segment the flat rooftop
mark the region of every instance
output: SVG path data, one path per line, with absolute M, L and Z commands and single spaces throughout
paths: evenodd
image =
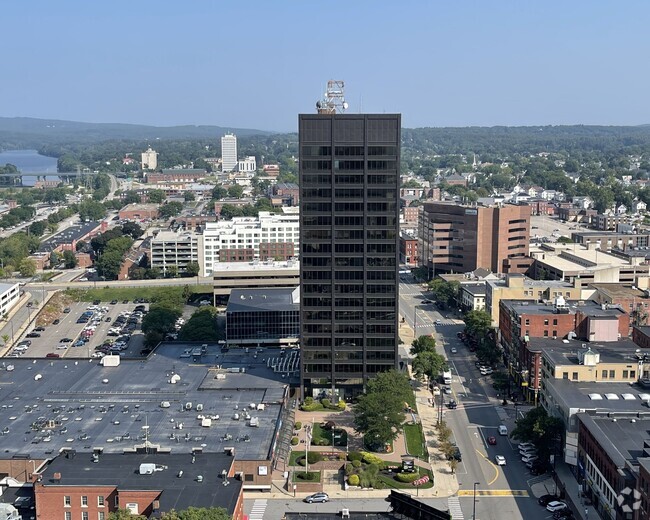
M 541 351 L 544 356 L 556 365 L 579 365 L 578 352 L 590 349 L 600 355 L 600 363 L 621 363 L 638 364 L 639 359 L 636 355 L 636 351 L 639 347 L 634 342 L 629 339 L 622 339 L 615 342 L 588 342 L 577 340 L 554 340 L 549 337 L 544 338 L 530 338 L 528 349 L 532 351 Z
M 616 465 L 620 468 L 625 466 L 626 461 L 634 462 L 639 458 L 644 458 L 644 441 L 650 440 L 650 417 L 629 419 L 594 416 L 581 412 L 577 417 L 591 433 Z
M 161 344 L 147 360 L 123 360 L 118 367 L 103 367 L 96 361 L 65 359 L 16 359 L 0 362 L 0 428 L 7 428 L 2 437 L 3 456 L 24 455 L 37 459 L 49 458 L 65 447 L 82 452 L 101 446 L 106 453 L 121 453 L 144 441 L 144 426 L 148 426 L 148 441 L 174 453 L 186 453 L 191 447 L 203 447 L 204 451 L 222 452 L 225 447 L 236 447 L 237 459 L 266 460 L 270 453 L 288 385 L 286 377 L 268 367 L 281 358 L 280 349 L 267 349 L 260 353 L 232 350 L 224 354 L 218 345 L 209 344 L 205 354 L 195 363 L 190 351 L 198 344 Z M 202 427 L 199 415 L 215 417 L 211 427 Z M 244 418 L 247 413 L 259 419 L 259 427 L 251 427 Z M 174 373 L 181 377 L 177 384 L 169 384 Z M 251 405 L 264 404 L 264 410 L 252 410 Z M 202 403 L 203 410 L 197 412 L 196 405 Z M 246 372 L 232 373 L 227 370 L 242 370 Z
M 218 262 L 214 264 L 213 275 L 215 276 L 226 273 L 231 272 L 237 273 L 248 272 L 257 270 L 261 271 L 266 270 L 299 272 L 299 261 L 295 260 L 291 261 L 277 261 L 269 262 L 263 261 L 255 262 Z
M 641 300 L 647 299 L 646 293 L 638 288 L 631 285 L 626 285 L 619 283 L 590 283 L 590 287 L 596 289 L 605 296 L 612 299 L 617 298 L 637 298 Z
M 229 298 L 226 313 L 239 312 L 284 311 L 294 311 L 298 312 L 300 309 L 300 288 L 262 288 L 260 289 L 233 289 Z
M 469 293 L 475 296 L 486 295 L 486 282 L 481 282 L 483 283 L 479 283 L 463 284 L 461 286 L 461 290 L 467 291 Z
M 56 248 L 59 244 L 68 244 L 75 240 L 79 240 L 95 230 L 100 226 L 100 222 L 93 221 L 71 226 L 53 236 L 48 239 L 41 242 L 38 251 L 45 252 L 50 252 Z
M 610 305 L 604 306 L 593 301 L 583 300 L 565 300 L 566 308 L 569 314 L 574 314 L 580 312 L 591 317 L 610 318 L 617 318 L 625 313 L 622 309 L 615 305 Z M 553 303 L 546 304 L 530 300 L 513 300 L 503 299 L 499 301 L 507 308 L 519 314 L 547 314 L 551 315 L 562 314 L 556 312 Z
M 573 288 L 572 284 L 568 282 L 560 280 L 536 280 L 522 275 L 516 278 L 523 278 L 523 287 L 540 287 Z M 486 282 L 495 287 L 508 287 L 507 278 L 503 278 L 501 279 L 494 279 L 486 280 Z M 517 285 L 510 285 L 510 287 L 517 287 Z
M 220 476 L 223 470 L 230 471 L 234 458 L 226 454 L 206 453 L 196 453 L 193 458 L 191 451 L 185 446 L 187 452 L 175 454 L 104 454 L 99 456 L 99 462 L 93 463 L 90 453 L 63 454 L 52 461 L 42 473 L 42 483 L 45 487 L 68 486 L 115 486 L 119 491 L 138 490 L 148 490 L 161 491 L 160 500 L 160 511 L 184 510 L 191 506 L 198 507 L 223 507 L 233 512 L 243 483 L 235 478 L 227 478 L 228 485 L 223 485 L 224 479 Z M 151 474 L 139 474 L 140 464 L 155 464 L 158 470 Z M 204 478 L 202 482 L 197 481 L 198 474 Z M 60 473 L 60 478 L 54 479 L 54 473 Z M 182 477 L 177 477 L 182 470 Z
M 545 383 L 548 391 L 565 409 L 577 412 L 582 410 L 601 413 L 606 413 L 632 414 L 650 418 L 650 409 L 646 403 L 650 398 L 650 389 L 645 389 L 639 384 L 604 382 L 580 382 L 563 379 L 546 378 Z

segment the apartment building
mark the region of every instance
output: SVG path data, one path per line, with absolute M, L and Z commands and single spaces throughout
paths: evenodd
M 203 276 L 201 269 L 203 265 L 203 236 L 189 231 L 162 231 L 150 240 L 150 262 L 152 268 L 159 268 L 166 275 L 169 268 L 173 266 L 179 273 L 184 273 L 189 263 L 198 263 L 200 269 L 198 275 Z
M 426 202 L 419 218 L 420 262 L 434 275 L 439 272 L 469 272 L 481 267 L 496 273 L 525 272 L 531 264 L 527 259 L 529 248 L 531 207 L 524 205 L 471 206 L 442 202 Z
M 204 250 L 202 270 L 205 276 L 211 276 L 218 268 L 219 261 L 251 261 L 258 260 L 265 261 L 269 258 L 281 260 L 299 256 L 299 241 L 300 237 L 298 208 L 284 208 L 282 215 L 268 212 L 260 212 L 258 217 L 236 217 L 229 221 L 206 222 L 203 237 Z

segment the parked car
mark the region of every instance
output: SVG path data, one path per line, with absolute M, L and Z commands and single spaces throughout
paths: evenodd
M 535 446 L 533 443 L 527 442 L 523 442 L 518 444 L 518 448 L 521 452 L 522 449 L 532 448 L 535 448 Z
M 456 354 L 457 352 L 457 348 L 455 347 L 451 347 L 450 351 L 452 354 Z
M 505 466 L 506 464 L 506 460 L 504 456 L 500 455 L 496 455 L 495 457 L 495 461 L 497 465 L 501 466 Z
M 506 436 L 508 435 L 508 430 L 506 426 L 504 425 L 499 425 L 498 430 L 499 435 Z
M 118 300 L 115 299 L 111 301 L 110 304 L 114 305 L 118 303 Z
M 54 325 L 58 325 L 60 323 L 60 319 L 56 318 L 58 319 L 54 319 L 52 323 Z
M 559 501 L 553 501 L 548 503 L 546 507 L 547 511 L 554 512 L 563 510 L 568 508 L 566 507 L 568 507 L 566 503 Z
M 73 341 L 71 338 L 62 338 L 60 341 L 60 343 L 69 343 Z
M 56 353 L 47 353 L 46 356 L 46 358 L 60 358 L 60 354 Z
M 31 338 L 36 338 L 41 337 L 41 334 L 37 332 L 31 332 L 27 334 L 26 333 L 26 337 Z
M 64 308 L 63 312 L 66 313 L 70 313 L 71 311 L 72 310 L 68 307 Z
M 319 492 L 308 496 L 304 499 L 304 501 L 311 504 L 312 503 L 321 503 L 328 502 L 329 498 L 328 494 L 323 492 Z
M 457 407 L 457 402 L 454 400 L 450 400 L 447 404 L 448 408 L 451 409 L 456 409 Z
M 539 459 L 540 458 L 536 455 L 525 455 L 520 459 L 526 464 L 531 463 Z
M 451 458 L 460 462 L 462 461 L 462 455 L 460 449 L 459 450 L 458 446 L 454 446 L 454 451 L 451 456 Z
M 41 332 L 45 331 L 45 328 L 43 327 L 37 327 L 32 330 L 36 332 Z
M 487 439 L 487 443 L 490 445 L 495 445 L 497 444 L 497 440 L 495 436 L 489 436 Z
M 560 497 L 556 495 L 552 494 L 547 494 L 540 496 L 538 499 L 538 504 L 545 507 L 551 502 L 556 501 L 558 501 Z
M 421 302 L 421 304 L 432 304 L 433 302 L 431 300 L 427 299 L 423 299 Z

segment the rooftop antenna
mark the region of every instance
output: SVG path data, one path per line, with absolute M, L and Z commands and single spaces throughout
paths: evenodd
M 317 114 L 342 114 L 347 110 L 348 104 L 344 98 L 344 81 L 340 80 L 328 80 L 326 90 L 322 99 L 316 102 Z

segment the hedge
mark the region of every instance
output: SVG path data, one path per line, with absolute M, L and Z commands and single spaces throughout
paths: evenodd
M 395 475 L 395 479 L 400 482 L 405 483 L 411 483 L 420 478 L 419 472 L 415 472 L 413 473 L 398 473 Z
M 368 464 L 374 464 L 381 467 L 384 463 L 383 459 L 375 455 L 368 452 L 361 452 L 363 462 L 367 463 Z
M 322 461 L 323 459 L 322 455 L 318 452 L 314 451 L 310 451 L 307 455 L 307 461 L 311 464 L 313 464 Z
M 352 451 L 348 453 L 347 458 L 350 461 L 359 460 L 360 462 L 363 458 L 363 456 L 361 452 Z
M 362 464 L 360 460 L 353 460 L 352 462 L 352 466 L 355 468 L 357 468 L 361 467 Z
M 302 428 L 302 423 L 299 421 L 297 421 L 294 426 L 294 429 L 297 430 L 301 430 Z
M 299 440 L 298 437 L 293 437 L 291 440 L 291 445 L 294 446 L 299 444 Z

